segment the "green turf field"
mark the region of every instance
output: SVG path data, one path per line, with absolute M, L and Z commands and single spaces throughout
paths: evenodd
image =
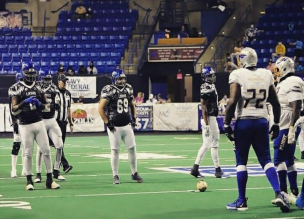
M 225 205 L 237 199 L 236 178 L 232 177 L 228 179 L 217 179 L 211 176 L 206 176 L 205 180 L 208 184 L 208 190 L 202 193 L 190 191 L 196 189 L 197 180 L 188 174 L 169 171 L 168 167 L 191 167 L 201 144 L 201 134 L 145 135 L 141 134 L 136 136 L 137 143 L 138 157 L 143 159 L 138 159 L 138 170 L 145 182 L 141 184 L 131 181 L 129 164 L 124 155 L 121 156 L 119 171 L 121 185 L 112 185 L 112 177 L 110 163 L 108 156 L 110 152 L 107 136 L 87 137 L 68 137 L 65 147 L 65 153 L 70 163 L 74 168 L 69 174 L 63 174 L 66 178 L 66 182 L 60 182 L 61 188 L 57 190 L 45 190 L 44 183 L 35 185 L 35 191 L 25 191 L 26 180 L 23 176 L 16 179 L 10 179 L 10 170 L 11 166 L 10 156 L 12 139 L 0 138 L 0 192 L 3 196 L 0 200 L 0 219 L 5 218 L 32 219 L 39 218 L 43 219 L 64 218 L 81 219 L 102 218 L 106 219 L 117 218 L 173 219 L 204 218 L 304 218 L 304 211 L 298 210 L 295 206 L 291 206 L 291 212 L 286 214 L 281 213 L 279 208 L 271 206 L 270 200 L 275 196 L 265 176 L 249 177 L 247 194 L 249 210 L 245 212 L 227 211 Z M 232 146 L 222 134 L 219 153 L 221 166 L 235 164 Z M 200 165 L 205 166 L 212 166 L 212 161 L 209 151 Z M 258 164 L 254 154 L 251 150 L 249 164 Z M 303 175 L 299 175 L 297 182 L 301 183 Z M 123 146 L 120 154 L 125 154 L 126 150 Z M 18 169 L 18 175 L 22 172 L 19 164 Z M 30 208 L 32 210 L 20 209 L 15 207 Z M 303 162 L 297 164 L 303 168 Z M 21 158 L 17 162 L 21 164 Z M 296 155 L 300 154 L 298 149 Z M 42 181 L 45 182 L 45 175 Z M 35 164 L 35 154 L 33 159 Z

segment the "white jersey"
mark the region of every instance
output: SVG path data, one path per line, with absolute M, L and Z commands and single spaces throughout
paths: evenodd
M 233 70 L 229 77 L 229 84 L 236 83 L 240 85 L 241 89 L 241 97 L 237 103 L 236 114 L 237 119 L 244 117 L 251 117 L 264 118 L 268 119 L 268 115 L 266 105 L 266 101 L 268 97 L 269 91 L 269 87 L 273 84 L 273 80 L 271 71 L 264 69 L 249 70 L 244 68 Z
M 303 100 L 303 96 L 304 92 L 303 87 L 304 89 L 304 83 L 301 78 L 300 78 L 296 76 L 291 76 L 280 82 L 277 86 L 277 92 L 279 100 L 281 107 L 280 129 L 280 130 L 284 129 L 288 129 L 290 125 L 292 114 L 292 108 L 290 104 L 290 102 L 296 101 L 299 100 Z

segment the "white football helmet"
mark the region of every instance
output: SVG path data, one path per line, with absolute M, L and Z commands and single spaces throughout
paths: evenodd
M 287 75 L 289 73 L 294 73 L 295 71 L 294 62 L 291 58 L 287 57 L 280 57 L 276 62 L 274 68 L 274 74 L 278 79 L 278 81 L 283 77 Z
M 245 47 L 247 48 L 242 49 L 238 56 L 238 60 L 237 58 L 238 63 L 238 67 L 245 68 L 252 67 L 256 67 L 258 59 L 257 54 L 255 50 L 249 47 Z

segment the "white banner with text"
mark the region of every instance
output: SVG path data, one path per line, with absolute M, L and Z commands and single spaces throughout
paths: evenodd
M 85 98 L 96 98 L 97 95 L 96 90 L 96 77 L 66 77 L 70 79 L 67 82 L 67 89 L 70 91 L 72 98 L 78 98 L 81 96 L 83 96 Z

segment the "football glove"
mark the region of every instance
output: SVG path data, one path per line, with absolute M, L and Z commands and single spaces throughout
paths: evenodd
M 110 120 L 109 120 L 107 124 L 106 124 L 110 131 L 113 132 L 116 130 L 114 126 Z
M 292 126 L 289 127 L 288 138 L 288 144 L 293 144 L 295 141 L 295 128 Z
M 224 125 L 225 129 L 225 134 L 230 141 L 233 142 L 235 141 L 235 138 L 234 138 L 232 129 L 230 125 Z
M 33 96 L 30 97 L 25 99 L 24 102 L 24 103 L 28 104 L 32 103 L 30 104 L 34 104 L 35 100 L 33 99 L 37 99 Z
M 132 118 L 131 125 L 133 129 L 136 127 L 136 118 L 134 118 L 136 117 Z
M 273 124 L 269 133 L 270 134 L 272 134 L 271 140 L 273 140 L 278 137 L 279 133 L 279 125 L 275 124 L 274 125 Z
M 205 137 L 209 137 L 210 135 L 210 126 L 208 125 L 207 124 L 204 128 L 204 135 Z
M 43 104 L 36 98 L 33 98 L 33 102 L 34 100 L 33 104 L 39 108 L 41 108 Z

